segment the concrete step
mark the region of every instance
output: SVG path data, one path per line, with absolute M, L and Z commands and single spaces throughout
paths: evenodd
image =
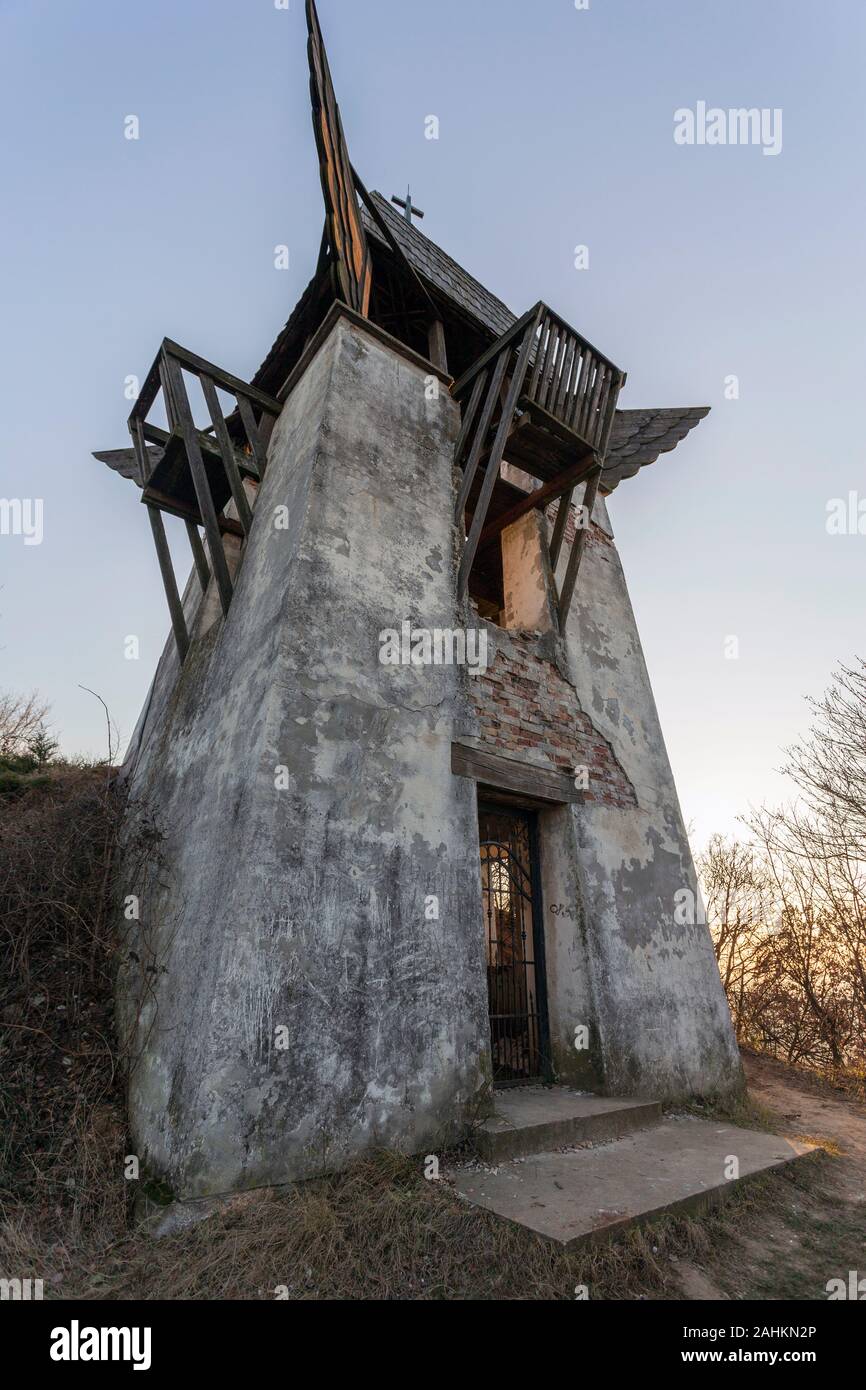
M 697 1211 L 729 1194 L 736 1186 L 732 1172 L 741 1180 L 778 1169 L 814 1151 L 813 1146 L 790 1142 L 780 1137 L 686 1116 L 667 1116 L 654 1126 L 613 1141 L 564 1152 L 545 1152 L 486 1168 L 478 1163 L 452 1170 L 448 1175 L 458 1192 L 467 1200 L 567 1247 L 611 1234 L 666 1213 Z
M 614 1139 L 658 1122 L 662 1115 L 662 1105 L 656 1101 L 615 1099 L 577 1093 L 561 1087 L 521 1087 L 496 1093 L 494 1113 L 475 1132 L 476 1146 L 481 1157 L 494 1163 L 584 1142 Z

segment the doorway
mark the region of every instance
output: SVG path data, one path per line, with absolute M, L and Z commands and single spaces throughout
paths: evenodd
M 550 1081 L 547 1005 L 537 817 L 532 811 L 481 802 L 479 806 L 480 853 L 493 1079 L 497 1087 Z

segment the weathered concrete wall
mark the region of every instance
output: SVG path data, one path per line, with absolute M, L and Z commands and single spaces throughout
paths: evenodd
M 164 669 L 154 694 L 160 707 L 134 754 L 132 798 L 156 807 L 166 834 L 160 868 L 149 872 L 121 986 L 126 1023 L 134 1022 L 141 1055 L 129 1088 L 133 1136 L 147 1166 L 185 1197 L 289 1180 L 341 1164 L 371 1145 L 391 1144 L 422 1152 L 460 1133 L 490 1074 L 474 787 L 449 771 L 455 721 L 465 717 L 465 673 L 448 667 L 386 667 L 379 663 L 379 633 L 408 619 L 421 626 L 455 628 L 451 455 L 460 420 L 446 391 L 428 401 L 423 370 L 341 319 L 291 395 L 271 440 L 269 463 L 229 615 L 196 638 L 179 680 Z M 429 920 L 426 898 L 439 898 L 439 920 Z
M 535 631 L 507 631 L 489 627 L 491 668 L 472 682 L 473 742 L 548 769 L 587 768 L 590 782 L 580 803 L 540 814 L 544 928 L 552 1060 L 557 1078 L 579 1085 L 600 1085 L 610 1093 L 669 1097 L 728 1091 L 740 1085 L 742 1072 L 707 927 L 675 919 L 688 906 L 676 897 L 685 890 L 698 902 L 696 877 L 630 601 L 604 502 L 598 499 L 566 632 L 560 636 L 537 525 L 525 518 L 503 535 L 503 562 L 507 619 Z M 557 576 L 561 585 L 575 531 L 571 518 Z M 584 1024 L 589 1030 L 589 1049 L 577 1051 L 573 1031 Z
M 585 923 L 605 1087 L 610 1094 L 649 1094 L 660 1098 L 731 1091 L 741 1084 L 741 1065 L 707 926 L 677 920 L 677 894 L 686 889 L 698 901 L 696 875 L 629 596 L 604 503 L 599 499 L 564 637 L 570 673 L 580 705 L 611 748 L 637 796 L 636 807 L 615 806 L 595 797 L 572 809 L 578 856 L 581 909 Z M 567 549 L 560 562 L 559 581 L 567 561 Z

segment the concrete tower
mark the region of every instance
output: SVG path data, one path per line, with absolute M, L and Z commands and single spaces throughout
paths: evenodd
M 174 627 L 125 762 L 127 893 L 138 896 L 119 979 L 120 1018 L 129 1044 L 131 1129 L 147 1169 L 184 1198 L 291 1180 L 342 1166 L 375 1145 L 426 1153 L 460 1138 L 489 1106 L 493 1085 L 564 1082 L 614 1095 L 674 1097 L 730 1091 L 740 1084 L 739 1060 L 605 497 L 686 435 L 707 410 L 621 410 L 625 374 L 544 303 L 517 318 L 425 236 L 381 195 L 367 192 L 350 162 L 314 6 L 308 1 L 313 109 L 327 217 L 317 273 L 255 378 L 248 384 L 166 339 L 130 419 L 133 449 L 96 455 L 137 484 L 152 527 Z M 195 565 L 184 593 L 178 593 L 165 539 L 164 515 L 184 521 Z M 210 425 L 196 424 L 186 382 L 199 379 Z M 171 428 L 163 432 L 147 420 L 160 391 Z M 238 405 L 225 416 L 217 387 Z

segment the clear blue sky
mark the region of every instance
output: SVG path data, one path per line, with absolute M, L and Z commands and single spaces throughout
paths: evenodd
M 320 0 L 320 11 L 353 158 L 369 186 L 403 194 L 408 180 L 427 215 L 423 228 L 519 312 L 543 297 L 630 372 L 624 405 L 712 404 L 713 415 L 681 449 L 621 488 L 610 505 L 685 812 L 701 841 L 751 803 L 779 796 L 780 747 L 805 726 L 804 694 L 821 692 L 835 662 L 865 653 L 866 536 L 828 536 L 826 502 L 866 486 L 860 403 L 864 387 L 864 49 L 866 6 L 858 0 L 595 0 L 581 13 L 571 0 Z M 302 0 L 281 11 L 269 0 L 0 0 L 0 106 L 3 129 L 0 277 L 3 416 L 1 496 L 44 498 L 44 543 L 0 535 L 0 688 L 42 692 L 67 752 L 99 752 L 104 744 L 102 710 L 78 685 L 99 690 L 128 738 L 169 626 L 148 525 L 133 488 L 90 459 L 90 450 L 126 445 L 124 378 L 144 374 L 164 334 L 247 378 L 259 364 L 313 271 L 323 210 L 310 122 Z M 677 147 L 672 113 L 703 100 L 711 106 L 782 108 L 784 147 L 776 159 L 753 147 Z M 590 271 L 573 269 L 575 244 L 590 246 Z M 274 245 L 290 245 L 290 270 L 274 270 Z M 141 660 L 124 660 L 124 638 L 139 636 Z M 740 401 L 723 399 L 728 374 L 740 377 Z M 124 139 L 124 117 L 139 116 L 140 140 Z M 439 116 L 441 139 L 425 140 L 424 118 Z M 725 660 L 725 638 L 740 638 L 740 660 Z

